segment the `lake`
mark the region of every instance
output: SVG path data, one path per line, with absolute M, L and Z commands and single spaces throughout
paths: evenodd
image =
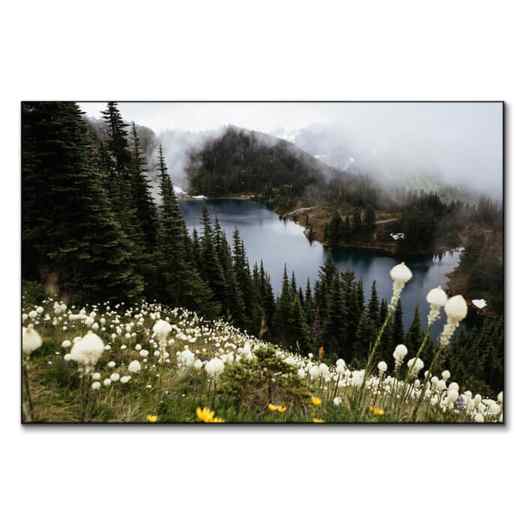
M 308 276 L 313 286 L 317 278 L 320 266 L 323 265 L 329 251 L 316 241 L 310 243 L 304 235 L 304 228 L 290 220 L 286 221 L 279 219 L 278 215 L 261 204 L 253 201 L 234 199 L 210 199 L 203 201 L 182 201 L 181 206 L 188 228 L 201 230 L 200 219 L 203 206 L 207 206 L 213 222 L 217 216 L 230 241 L 234 230 L 238 229 L 246 247 L 248 257 L 251 264 L 263 260 L 265 269 L 270 275 L 275 294 L 279 295 L 284 267 L 286 263 L 290 277 L 294 271 L 298 286 L 305 286 Z M 419 305 L 423 323 L 429 310 L 425 298 L 428 290 L 439 285 L 445 288 L 447 276 L 458 264 L 460 251 L 449 252 L 442 257 L 422 256 L 405 257 L 404 261 L 410 268 L 414 275 L 403 291 L 402 298 L 405 327 L 410 325 L 415 307 Z M 339 270 L 353 271 L 357 277 L 363 281 L 366 296 L 369 296 L 372 284 L 375 280 L 379 298 L 391 298 L 392 282 L 389 275 L 390 269 L 402 260 L 392 256 L 377 255 L 370 251 L 347 248 L 332 250 L 333 261 Z

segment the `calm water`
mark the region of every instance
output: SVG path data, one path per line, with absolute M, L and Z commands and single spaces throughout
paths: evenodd
M 313 285 L 317 278 L 319 270 L 327 255 L 327 250 L 318 242 L 309 243 L 303 232 L 303 228 L 292 221 L 283 221 L 272 211 L 257 202 L 238 200 L 210 200 L 203 201 L 185 201 L 181 203 L 187 225 L 191 231 L 195 226 L 200 232 L 200 218 L 203 205 L 207 206 L 213 221 L 217 216 L 229 239 L 237 226 L 245 244 L 250 262 L 263 260 L 266 272 L 270 274 L 274 291 L 279 294 L 284 265 L 286 264 L 290 275 L 294 271 L 298 286 L 304 286 L 309 276 Z M 428 311 L 425 299 L 426 291 L 438 285 L 446 286 L 446 276 L 458 264 L 459 252 L 450 252 L 440 259 L 436 257 L 419 257 L 405 258 L 405 262 L 415 275 L 403 291 L 402 300 L 405 326 L 410 325 L 416 304 L 420 306 L 420 313 L 426 317 Z M 395 257 L 376 255 L 367 251 L 344 248 L 331 252 L 338 269 L 352 271 L 363 281 L 366 295 L 369 296 L 371 284 L 375 281 L 380 298 L 390 298 L 392 286 L 389 271 L 396 264 L 401 261 Z

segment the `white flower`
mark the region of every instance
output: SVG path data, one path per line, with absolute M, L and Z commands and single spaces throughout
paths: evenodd
M 441 376 L 446 382 L 451 376 L 451 375 L 450 371 L 446 370 L 444 370 L 441 375 Z
M 199 359 L 196 359 L 193 363 L 193 368 L 197 369 L 195 370 L 200 370 L 203 366 L 203 362 Z
M 140 372 L 141 368 L 141 364 L 136 360 L 131 361 L 128 366 L 128 371 L 131 373 L 136 373 Z
M 326 379 L 329 375 L 329 368 L 325 363 L 321 363 L 319 366 L 320 375 L 324 378 Z
M 452 405 L 455 403 L 459 396 L 459 392 L 456 390 L 449 390 L 447 396 L 447 400 L 446 398 L 447 403 L 451 404 Z
M 504 402 L 503 401 L 503 392 L 500 392 L 497 396 L 497 401 L 500 403 Z
M 424 362 L 419 358 L 411 358 L 407 363 L 408 369 L 412 371 L 411 373 L 415 375 L 418 375 L 421 370 L 424 366 Z
M 119 381 L 120 377 L 120 374 L 116 372 L 115 372 L 110 375 L 110 379 L 112 382 L 116 382 Z
M 380 362 L 379 362 L 377 366 L 380 373 L 385 373 L 388 367 L 386 362 L 382 361 Z
M 107 366 L 110 368 L 114 368 L 116 365 L 117 364 L 113 361 L 111 361 L 107 363 Z
M 475 299 L 473 300 L 472 301 L 473 305 L 477 307 L 477 308 L 481 310 L 487 306 L 487 302 L 483 299 Z
M 64 355 L 64 360 L 66 361 L 70 361 L 72 358 L 70 353 L 68 353 Z
M 71 342 L 68 340 L 64 340 L 62 343 L 62 348 L 66 349 L 70 347 L 71 347 Z
M 456 295 L 448 300 L 445 306 L 445 311 L 449 320 L 454 324 L 456 324 L 463 320 L 466 316 L 468 311 L 468 307 L 466 302 L 464 298 L 460 295 Z
M 143 349 L 139 352 L 140 357 L 146 358 L 149 354 L 149 352 L 147 350 Z
M 100 380 L 101 376 L 101 374 L 97 372 L 92 374 L 92 379 L 96 381 Z
M 390 272 L 390 276 L 394 282 L 402 285 L 403 287 L 412 277 L 412 273 L 408 267 L 404 263 L 400 263 L 392 268 Z
M 433 289 L 428 292 L 426 299 L 429 304 L 440 308 L 445 306 L 447 302 L 448 298 L 446 293 L 442 289 L 439 285 L 438 287 Z
M 120 381 L 122 384 L 126 384 L 127 383 L 131 380 L 131 376 L 127 375 L 126 376 L 122 376 L 120 379 Z
M 29 325 L 27 328 L 23 327 L 22 334 L 22 349 L 24 354 L 28 356 L 42 345 L 42 338 L 38 333 L 33 327 L 33 325 Z
M 75 361 L 80 365 L 87 367 L 94 366 L 104 351 L 104 343 L 98 335 L 90 332 L 79 341 L 76 341 L 71 351 L 71 359 Z
M 205 370 L 208 375 L 212 377 L 216 377 L 218 376 L 223 372 L 224 368 L 224 363 L 221 359 L 217 358 L 214 358 L 207 362 L 205 366 Z
M 336 407 L 340 406 L 342 401 L 341 397 L 338 396 L 333 399 L 333 403 Z
M 160 319 L 156 321 L 153 327 L 153 332 L 156 337 L 160 340 L 165 341 L 172 330 L 172 326 L 166 321 Z
M 398 344 L 393 352 L 393 356 L 395 361 L 396 366 L 400 366 L 408 353 L 408 350 L 406 346 L 402 344 Z
M 188 367 L 190 367 L 193 363 L 195 359 L 194 353 L 187 349 L 183 351 L 177 356 L 183 366 Z
M 360 386 L 363 384 L 365 375 L 365 370 L 357 370 L 352 373 L 351 382 L 352 386 L 357 387 L 355 386 Z
M 91 388 L 94 390 L 99 390 L 101 387 L 101 383 L 98 381 L 96 381 L 92 383 Z
M 103 385 L 107 387 L 108 386 L 110 386 L 112 382 L 110 378 L 106 378 L 103 382 Z
M 476 413 L 474 417 L 474 421 L 478 423 L 483 423 L 484 421 L 484 416 L 480 413 Z
M 321 373 L 319 366 L 315 365 L 309 369 L 309 374 L 311 378 L 312 379 L 316 379 L 320 377 Z

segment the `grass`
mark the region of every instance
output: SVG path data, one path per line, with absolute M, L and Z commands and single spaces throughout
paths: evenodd
M 196 410 L 206 408 L 214 413 L 213 418 L 228 423 L 339 423 L 434 422 L 445 423 L 478 421 L 497 422 L 501 420 L 502 406 L 500 401 L 484 399 L 462 391 L 463 404 L 449 399 L 453 384 L 434 381 L 420 400 L 423 380 L 404 382 L 406 366 L 389 375 L 370 371 L 363 384 L 363 371 L 350 370 L 346 366 L 322 363 L 313 357 L 294 354 L 245 334 L 222 321 L 211 323 L 186 310 L 166 308 L 158 304 L 143 303 L 127 307 L 113 308 L 106 304 L 72 308 L 45 298 L 40 304 L 29 304 L 24 307 L 24 326 L 32 324 L 42 337 L 43 344 L 26 359 L 33 413 L 24 415 L 25 421 L 44 422 L 80 422 L 84 406 L 84 421 L 103 422 L 146 422 L 151 415 L 159 423 L 180 423 L 201 422 Z M 72 348 L 63 348 L 63 342 L 83 337 L 90 330 L 98 334 L 106 346 L 96 365 L 88 370 L 66 357 Z M 153 327 L 158 319 L 168 320 L 173 329 L 164 343 L 153 334 Z M 205 365 L 217 357 L 224 368 L 217 376 L 211 376 Z M 128 365 L 137 360 L 142 367 L 138 373 L 129 372 Z M 169 358 L 165 363 L 158 359 L 164 344 Z M 87 396 L 82 395 L 82 383 L 87 386 Z M 120 382 L 123 376 L 131 377 L 127 383 Z M 96 391 L 91 387 L 95 382 L 101 386 Z M 109 379 L 115 373 L 119 374 L 119 380 Z

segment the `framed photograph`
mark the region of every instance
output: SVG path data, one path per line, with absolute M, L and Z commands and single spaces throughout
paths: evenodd
M 21 103 L 22 284 L 21 411 L 22 423 L 179 424 L 504 424 L 504 102 L 494 101 L 186 102 L 108 101 L 25 101 Z

